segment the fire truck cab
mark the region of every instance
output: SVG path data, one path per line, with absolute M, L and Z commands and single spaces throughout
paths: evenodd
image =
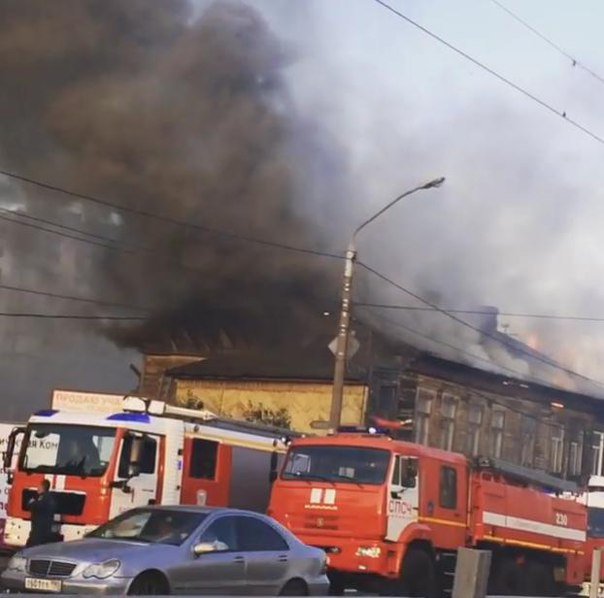
M 162 402 L 131 397 L 124 400 L 123 412 L 110 415 L 87 415 L 50 409 L 38 412 L 31 417 L 26 427 L 13 429 L 5 456 L 5 468 L 10 468 L 5 543 L 13 547 L 24 547 L 30 532 L 29 503 L 43 478 L 49 480 L 57 506 L 56 536 L 68 540 L 76 539 L 127 509 L 147 504 L 207 504 L 211 506 L 229 506 L 264 511 L 268 503 L 271 482 L 281 454 L 285 452 L 285 440 L 279 431 L 261 426 L 218 419 L 212 413 L 169 406 Z M 12 459 L 18 436 L 23 436 L 18 459 Z
M 484 547 L 494 551 L 490 592 L 501 595 L 553 595 L 564 586 L 579 586 L 583 580 L 586 509 L 575 501 L 555 497 L 536 487 L 540 480 L 524 481 L 520 471 L 503 471 L 489 462 L 477 467 L 462 455 L 395 440 L 380 433 L 341 433 L 329 437 L 296 439 L 291 445 L 282 471 L 273 488 L 269 513 L 308 544 L 323 548 L 327 552 L 333 593 L 340 593 L 345 588 L 354 588 L 388 595 L 437 596 L 442 589 L 451 588 L 458 547 Z M 565 483 L 547 476 L 543 483 Z

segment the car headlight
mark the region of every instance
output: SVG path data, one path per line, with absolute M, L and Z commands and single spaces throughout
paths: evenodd
M 24 556 L 14 555 L 9 561 L 7 565 L 7 570 L 25 573 L 27 568 L 27 560 Z
M 112 559 L 99 564 L 91 564 L 84 570 L 82 574 L 84 578 L 92 578 L 105 579 L 113 575 L 117 572 L 121 565 L 120 560 Z

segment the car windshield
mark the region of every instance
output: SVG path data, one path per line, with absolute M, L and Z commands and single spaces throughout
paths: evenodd
M 162 509 L 137 509 L 124 513 L 90 533 L 87 537 L 96 538 L 140 542 L 156 544 L 181 545 L 199 526 L 208 515 L 201 513 Z
M 340 446 L 306 446 L 290 449 L 281 479 L 290 480 L 323 481 L 336 483 L 348 483 L 380 485 L 384 482 L 391 456 L 389 452 L 384 450 L 360 447 Z
M 588 536 L 591 538 L 604 538 L 604 508 L 588 507 Z
M 95 477 L 102 476 L 107 470 L 115 444 L 116 428 L 73 425 L 35 424 L 28 426 L 25 440 L 26 448 L 21 457 L 20 466 L 23 471 L 60 475 L 76 475 L 84 477 L 90 476 Z

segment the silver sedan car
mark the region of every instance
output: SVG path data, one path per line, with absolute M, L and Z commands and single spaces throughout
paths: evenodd
M 51 544 L 26 549 L 13 556 L 2 576 L 2 583 L 7 590 L 19 592 L 54 593 L 163 595 L 167 594 L 260 595 L 326 595 L 329 585 L 326 575 L 326 558 L 323 551 L 305 545 L 271 518 L 247 511 L 198 507 L 157 507 L 134 508 L 97 529 L 84 539 L 71 542 Z

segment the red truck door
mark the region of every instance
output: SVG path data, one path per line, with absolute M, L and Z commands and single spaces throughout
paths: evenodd
M 465 545 L 467 524 L 466 519 L 467 491 L 466 468 L 460 464 L 444 462 L 434 459 L 426 459 L 421 462 L 422 473 L 420 480 L 420 520 L 430 525 L 434 532 L 434 538 L 437 545 L 441 548 L 449 548 L 454 549 Z

